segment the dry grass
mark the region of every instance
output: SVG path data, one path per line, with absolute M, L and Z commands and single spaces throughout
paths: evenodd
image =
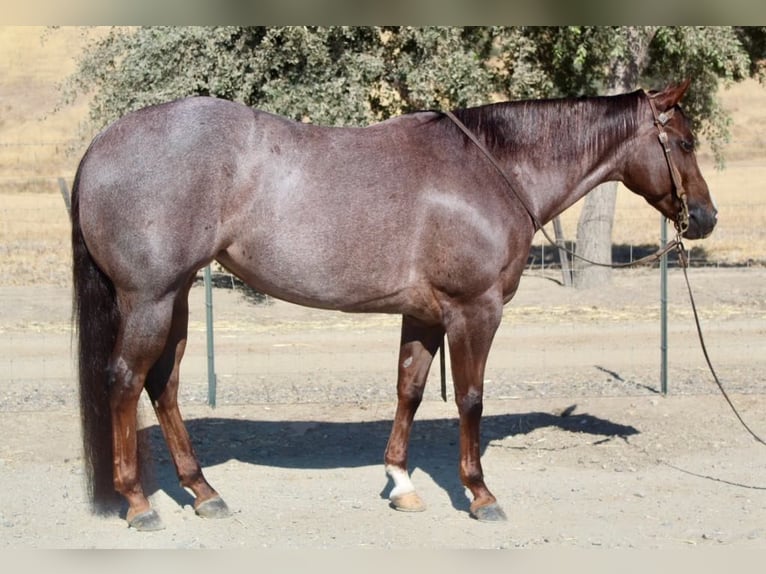
M 2 270 L 0 277 L 0 285 L 70 285 L 71 250 L 69 242 L 70 225 L 61 195 L 57 193 L 23 192 L 0 192 L 0 263 Z
M 64 28 L 50 32 L 43 43 L 43 27 L 0 27 L 0 78 L 0 184 L 0 263 L 4 272 L 0 277 L 0 285 L 68 284 L 70 262 L 67 215 L 56 182 L 59 176 L 71 181 L 78 160 L 86 144 L 78 135 L 87 114 L 87 102 L 83 100 L 57 113 L 52 113 L 59 97 L 58 85 L 75 67 L 75 57 L 85 38 L 85 32 L 77 28 Z M 700 153 L 703 171 L 720 207 L 720 225 L 711 238 L 696 243 L 705 249 L 708 260 L 723 263 L 766 262 L 766 194 L 762 191 L 766 178 L 766 90 L 754 82 L 745 82 L 722 91 L 723 104 L 734 114 L 733 139 L 727 150 L 728 166 L 723 172 L 715 170 L 708 152 L 703 148 Z M 614 235 L 614 244 L 658 244 L 660 217 L 644 201 L 622 189 L 618 199 Z M 574 239 L 581 204 L 577 204 L 561 217 L 567 239 Z
M 87 116 L 87 101 L 83 99 L 59 112 L 52 113 L 60 98 L 59 83 L 75 69 L 75 58 L 84 39 L 85 32 L 78 28 L 65 28 L 49 31 L 43 41 L 44 27 L 0 27 L 0 79 L 0 187 L 5 190 L 21 190 L 54 189 L 55 177 L 64 176 L 71 179 L 77 155 L 82 152 L 82 143 L 78 136 L 81 124 Z
M 737 264 L 766 263 L 766 194 L 763 190 L 766 185 L 766 158 L 729 162 L 725 170 L 716 170 L 711 163 L 703 164 L 702 171 L 719 208 L 719 222 L 713 234 L 704 240 L 689 242 L 686 247 L 704 249 L 707 262 L 724 264 Z M 613 240 L 614 245 L 659 245 L 661 216 L 640 197 L 620 185 L 615 213 Z M 561 219 L 565 237 L 572 240 L 576 237 L 577 222 L 582 206 L 582 200 L 561 215 Z M 543 241 L 538 233 L 536 243 Z M 672 234 L 674 229 L 670 225 L 668 233 Z

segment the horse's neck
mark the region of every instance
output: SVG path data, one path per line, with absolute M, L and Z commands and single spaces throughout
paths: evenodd
M 570 170 L 563 167 L 556 172 L 554 168 L 550 168 L 552 173 L 559 174 L 550 179 L 549 186 L 533 188 L 527 191 L 535 196 L 535 214 L 541 224 L 547 223 L 581 199 L 599 185 L 607 181 L 620 181 L 619 175 L 607 161 L 593 164 L 581 164 L 577 170 Z
M 541 133 L 548 129 L 547 136 L 542 136 L 527 149 L 520 159 L 509 158 L 509 167 L 522 188 L 515 191 L 525 200 L 526 206 L 541 224 L 545 224 L 582 198 L 601 183 L 621 180 L 622 157 L 626 152 L 623 144 L 630 134 L 618 137 L 605 126 L 599 128 L 598 109 L 594 109 L 591 118 L 584 114 L 580 124 L 589 123 L 589 129 L 581 130 L 574 124 L 564 133 L 559 133 L 560 141 L 553 141 L 552 127 L 541 125 Z M 551 153 L 552 146 L 558 146 L 557 152 Z M 562 146 L 569 146 L 564 154 Z

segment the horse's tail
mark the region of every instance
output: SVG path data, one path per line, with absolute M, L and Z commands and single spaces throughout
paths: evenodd
M 79 190 L 83 158 L 75 176 L 72 192 L 71 211 L 73 263 L 73 319 L 77 333 L 79 392 L 82 438 L 86 484 L 92 511 L 101 514 L 113 511 L 120 500 L 113 483 L 113 455 L 111 417 L 109 401 L 109 361 L 116 340 L 119 323 L 119 316 L 113 283 L 98 267 L 92 257 L 84 240 L 80 223 Z

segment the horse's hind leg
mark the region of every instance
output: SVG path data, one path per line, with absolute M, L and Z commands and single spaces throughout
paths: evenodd
M 421 511 L 425 509 L 425 505 L 415 491 L 408 473 L 408 446 L 415 413 L 421 402 L 430 366 L 444 334 L 442 327 L 425 325 L 408 316 L 403 316 L 398 371 L 397 394 L 397 407 L 394 422 L 384 456 L 386 473 L 394 481 L 394 487 L 390 494 L 391 505 L 398 510 L 409 511 Z
M 160 356 L 165 346 L 171 323 L 173 300 L 169 295 L 158 299 L 146 298 L 133 294 L 117 293 L 122 318 L 110 365 L 109 397 L 111 414 L 115 489 L 125 498 L 129 506 L 126 518 L 129 525 L 141 530 L 154 530 L 162 528 L 162 523 L 143 492 L 140 480 L 138 460 L 137 427 L 137 404 L 146 381 L 147 373 Z
M 178 394 L 180 364 L 186 347 L 188 326 L 188 294 L 191 283 L 175 299 L 171 329 L 162 355 L 150 372 L 146 383 L 146 387 L 172 457 L 181 486 L 192 491 L 195 497 L 194 508 L 198 515 L 208 518 L 220 518 L 230 515 L 227 505 L 205 479 L 193 448 L 179 409 L 177 400 Z

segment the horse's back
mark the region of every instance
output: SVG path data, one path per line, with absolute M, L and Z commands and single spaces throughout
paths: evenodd
M 288 194 L 298 185 L 301 196 L 316 198 L 328 181 L 335 189 L 346 186 L 360 187 L 366 173 L 369 177 L 368 186 L 380 186 L 379 173 L 395 166 L 402 167 L 402 154 L 392 153 L 400 143 L 386 126 L 397 122 L 386 122 L 370 128 L 332 128 L 302 123 L 226 100 L 208 97 L 191 97 L 136 110 L 120 118 L 95 137 L 84 157 L 80 169 L 80 204 L 117 208 L 124 217 L 129 209 L 142 209 L 167 203 L 215 207 L 216 200 L 227 202 L 244 200 L 243 194 L 263 193 L 265 200 L 276 194 Z M 365 163 L 380 166 L 374 173 L 365 167 Z

